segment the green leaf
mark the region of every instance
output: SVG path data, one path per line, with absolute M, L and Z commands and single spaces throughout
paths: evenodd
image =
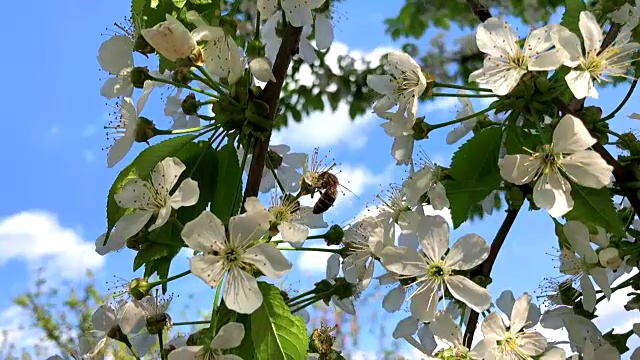
M 229 353 L 236 355 L 243 359 L 254 359 L 254 349 L 252 337 L 248 334 L 251 334 L 251 316 L 247 314 L 240 314 L 227 308 L 224 300 L 222 300 L 218 309 L 217 314 L 215 334 L 217 334 L 222 327 L 230 322 L 236 322 L 242 324 L 245 331 L 245 335 L 242 340 L 241 344 L 237 347 L 229 350 Z
M 210 146 L 208 141 L 201 141 L 194 143 L 189 143 L 175 155 L 185 164 L 186 168 L 177 183 L 181 183 L 185 179 L 190 178 L 196 181 L 200 192 L 198 202 L 192 206 L 187 207 L 183 207 L 177 210 L 177 218 L 183 225 L 194 219 L 208 208 L 209 203 L 215 190 L 215 185 L 217 181 L 218 167 L 217 152 Z
M 583 0 L 565 0 L 565 11 L 562 17 L 561 24 L 572 32 L 580 37 L 581 33 L 578 26 L 580 14 L 583 11 L 587 10 L 586 5 Z
M 623 225 L 616 212 L 610 191 L 606 187 L 599 189 L 594 189 L 581 186 L 572 182 L 571 196 L 574 201 L 574 208 L 564 216 L 569 220 L 577 220 L 582 222 L 600 226 L 609 232 L 620 236 L 624 235 Z
M 291 314 L 289 307 L 285 303 L 279 289 L 271 284 L 259 281 L 258 285 L 263 297 L 263 303 L 251 316 L 251 335 L 255 351 L 256 359 L 261 360 L 305 360 L 308 346 L 307 330 L 305 322 L 301 317 Z
M 196 5 L 211 4 L 212 2 L 212 0 L 189 0 L 189 2 Z
M 141 179 L 146 180 L 153 169 L 158 163 L 167 157 L 173 156 L 181 149 L 196 138 L 198 134 L 192 134 L 171 138 L 154 145 L 144 150 L 135 158 L 133 162 L 122 170 L 112 185 L 108 194 L 107 207 L 107 219 L 108 223 L 107 240 L 111 231 L 117 222 L 127 211 L 127 209 L 119 207 L 115 200 L 114 195 L 120 192 L 125 183 L 129 180 L 136 177 Z
M 502 130 L 498 127 L 491 127 L 481 131 L 460 147 L 453 157 L 449 173 L 452 179 L 445 181 L 444 185 L 450 204 L 454 228 L 457 228 L 468 219 L 471 208 L 486 197 L 499 186 L 501 179 L 498 163 L 498 159 L 502 137 Z
M 149 243 L 144 245 L 137 253 L 133 263 L 133 271 L 135 271 L 141 267 L 141 266 L 150 262 L 153 260 L 168 256 L 171 254 L 171 247 L 163 244 Z
M 242 173 L 240 166 L 237 152 L 233 145 L 228 143 L 218 151 L 218 175 L 211 201 L 211 212 L 217 216 L 223 223 L 228 223 L 229 218 L 237 213 L 240 207 L 242 187 Z M 233 184 L 239 184 L 234 187 Z
M 177 8 L 181 8 L 184 7 L 187 1 L 188 0 L 172 0 L 173 5 L 177 7 Z

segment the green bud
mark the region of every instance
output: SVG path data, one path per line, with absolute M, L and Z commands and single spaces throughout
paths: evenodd
M 181 108 L 184 114 L 187 115 L 197 115 L 199 106 L 197 100 L 194 93 L 189 93 L 182 102 L 181 104 Z
M 136 278 L 131 281 L 129 285 L 129 293 L 133 299 L 137 300 L 141 300 L 145 297 L 149 295 L 149 293 L 152 288 L 146 278 Z
M 335 224 L 329 228 L 329 229 L 325 235 L 325 241 L 328 246 L 335 245 L 339 245 L 341 244 L 344 237 L 344 230 L 339 225 Z
M 549 82 L 547 78 L 543 76 L 540 76 L 536 77 L 535 82 L 534 82 L 536 87 L 541 93 L 546 94 L 549 90 Z
M 252 99 L 248 104 L 248 109 L 255 114 L 259 116 L 265 117 L 268 115 L 270 108 L 269 110 L 269 105 L 263 101 L 256 99 Z
M 275 151 L 268 148 L 267 152 L 265 164 L 266 167 L 271 170 L 275 170 L 279 169 L 282 164 L 283 160 L 282 156 Z
M 246 53 L 247 57 L 251 58 L 251 59 L 264 57 L 265 55 L 265 47 L 260 40 L 256 39 L 251 41 L 247 44 L 247 49 Z
M 145 81 L 150 79 L 149 71 L 147 67 L 134 67 L 130 73 L 130 77 L 132 85 L 136 88 L 142 89 L 144 87 L 144 83 Z
M 151 120 L 145 117 L 140 116 L 136 129 L 136 133 L 135 140 L 137 142 L 146 142 L 150 139 L 156 135 L 156 131 L 155 124 Z
M 632 156 L 640 155 L 640 143 L 637 138 L 631 131 L 627 133 L 623 133 L 620 138 L 616 142 L 616 146 L 622 150 L 625 150 L 630 152 Z

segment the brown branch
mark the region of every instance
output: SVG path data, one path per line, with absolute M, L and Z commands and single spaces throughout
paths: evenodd
M 492 16 L 488 8 L 481 3 L 480 1 L 476 0 L 466 0 L 467 3 L 471 8 L 473 12 L 480 21 L 482 23 L 484 22 L 488 19 L 492 17 Z
M 302 29 L 301 27 L 294 27 L 287 25 L 276 59 L 273 66 L 273 74 L 276 79 L 275 82 L 269 82 L 260 94 L 260 99 L 269 105 L 269 111 L 266 118 L 272 124 L 278 112 L 279 100 L 285 77 L 292 59 L 297 51 Z M 271 131 L 262 138 L 258 138 L 253 151 L 251 164 L 249 169 L 247 181 L 243 198 L 243 205 L 246 198 L 258 195 L 266 157 L 271 135 Z
M 472 276 L 479 275 L 487 277 L 491 275 L 492 268 L 504 242 L 522 206 L 508 210 L 505 218 L 494 239 L 491 244 L 489 256 L 485 260 L 478 268 L 478 274 L 472 274 Z M 471 348 L 475 331 L 477 327 L 479 315 L 476 311 L 472 311 L 466 325 L 464 336 L 464 343 L 467 348 Z

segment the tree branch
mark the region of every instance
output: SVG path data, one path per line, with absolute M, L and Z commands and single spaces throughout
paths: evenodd
M 466 1 L 471 8 L 473 12 L 480 21 L 482 23 L 486 21 L 488 19 L 492 17 L 492 16 L 488 8 L 483 5 L 480 1 L 476 0 L 468 0 Z
M 488 258 L 478 267 L 479 271 L 474 275 L 479 275 L 487 277 L 491 275 L 492 268 L 504 242 L 522 206 L 508 210 L 505 218 L 494 239 L 491 244 L 490 251 Z M 463 341 L 467 348 L 471 348 L 475 331 L 477 327 L 479 315 L 476 311 L 472 311 L 466 325 Z
M 273 74 L 276 80 L 267 84 L 260 94 L 260 99 L 269 105 L 269 111 L 266 118 L 272 124 L 278 112 L 279 102 L 280 95 L 289 66 L 293 57 L 297 53 L 302 27 L 293 27 L 287 24 L 277 56 L 273 66 Z M 261 180 L 264 169 L 265 161 L 271 135 L 271 129 L 269 133 L 262 138 L 258 138 L 255 144 L 247 181 L 243 198 L 243 205 L 246 198 L 258 195 Z

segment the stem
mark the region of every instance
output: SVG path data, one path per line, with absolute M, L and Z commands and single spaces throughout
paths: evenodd
M 215 121 L 215 117 L 202 114 L 199 114 L 199 112 L 196 116 L 206 121 Z
M 481 21 L 479 22 L 484 22 L 488 19 L 492 17 L 492 16 L 488 8 L 483 5 L 479 0 L 466 0 L 467 3 L 471 8 L 476 17 Z
M 298 248 L 292 247 L 278 247 L 279 250 L 303 251 L 316 251 L 321 252 L 340 253 L 341 249 L 320 248 L 312 248 L 302 247 Z
M 313 294 L 318 290 L 315 288 L 313 289 L 308 291 L 297 295 L 288 299 L 286 302 L 287 303 L 293 303 L 297 300 L 309 295 Z
M 283 194 L 287 193 L 284 187 L 278 177 L 275 170 L 272 165 L 270 160 L 269 157 L 265 157 L 266 162 L 268 162 L 268 167 L 270 170 L 275 179 L 276 182 L 282 193 Z
M 218 95 L 209 92 L 186 84 L 182 84 L 174 82 L 170 80 L 163 79 L 150 76 L 151 80 L 155 81 L 172 85 L 178 88 L 183 88 L 206 95 L 212 97 L 218 97 Z
M 315 297 L 314 297 L 308 301 L 304 303 L 303 303 L 294 309 L 291 309 L 291 313 L 294 314 L 299 311 L 313 304 L 322 299 Z
M 280 48 L 273 66 L 273 74 L 276 80 L 275 82 L 269 81 L 264 89 L 260 94 L 259 98 L 269 106 L 269 112 L 265 118 L 272 124 L 278 110 L 278 106 L 280 95 L 285 77 L 292 59 L 299 44 L 302 28 L 290 26 L 286 25 Z M 264 167 L 267 152 L 271 136 L 271 130 L 263 137 L 257 139 L 254 149 L 250 168 L 248 174 L 244 195 L 244 199 L 258 195 Z
M 307 237 L 306 240 L 317 239 L 325 239 L 326 235 L 326 232 L 325 234 L 313 235 Z
M 197 106 L 201 106 L 209 104 L 214 104 L 219 100 L 217 99 L 209 99 L 211 100 L 206 100 L 201 102 L 197 102 Z
M 432 84 L 432 88 L 438 88 L 436 87 L 445 88 L 457 89 L 474 91 L 487 92 L 493 92 L 493 90 L 485 88 L 480 88 L 461 85 L 442 83 L 435 81 Z M 494 96 L 496 95 L 491 95 Z
M 203 82 L 209 86 L 219 94 L 225 94 L 226 96 L 226 92 L 221 88 L 220 83 L 213 79 L 213 78 L 203 66 L 199 65 L 195 65 L 196 68 L 204 75 L 206 79 L 206 81 L 201 81 L 205 79 L 203 79 L 196 74 L 192 72 L 192 75 L 199 77 L 201 82 Z
M 431 96 L 438 97 L 453 97 L 474 98 L 484 98 L 497 97 L 497 95 L 491 94 L 462 94 L 442 93 L 432 93 Z
M 220 298 L 220 294 L 222 286 L 222 282 L 220 282 L 217 287 L 216 289 L 211 318 L 211 327 L 214 333 L 216 332 L 217 320 L 218 314 L 217 314 L 219 298 Z
M 166 355 L 164 351 L 163 338 L 163 333 L 162 331 L 157 334 L 158 336 L 159 349 L 161 357 L 161 360 L 166 360 Z
M 242 161 L 240 165 L 240 182 L 242 182 L 242 178 L 248 157 L 250 151 L 254 142 L 254 141 L 250 139 L 248 144 L 248 148 L 244 152 Z M 232 210 L 236 208 L 236 205 L 239 199 L 239 197 L 241 190 L 241 186 L 235 189 L 236 193 L 235 191 L 234 201 L 233 205 Z M 242 206 L 239 206 L 241 212 L 244 207 L 244 202 L 246 201 L 246 197 L 241 205 Z M 234 214 L 229 214 L 232 215 Z
M 172 221 L 180 230 L 181 232 L 184 228 L 184 225 L 175 217 L 172 217 Z
M 440 128 L 456 124 L 479 116 L 480 115 L 490 112 L 498 106 L 498 104 L 492 104 L 492 105 L 485 109 L 481 111 L 461 118 L 447 122 L 438 124 L 430 125 L 428 125 L 428 131 L 432 131 Z
M 186 133 L 195 132 L 208 129 L 212 127 L 212 125 L 204 125 L 206 126 L 194 127 L 196 128 L 182 129 L 170 130 L 170 133 L 173 134 L 181 134 Z
M 603 121 L 607 121 L 615 117 L 615 116 L 625 105 L 630 98 L 638 82 L 638 78 L 634 78 L 634 79 L 626 95 L 620 104 L 609 114 L 600 120 Z
M 185 271 L 176 275 L 169 277 L 163 280 L 156 281 L 148 284 L 150 285 L 148 286 L 154 287 L 180 278 L 190 274 L 191 272 L 191 270 L 186 270 L 188 271 Z
M 491 244 L 489 256 L 483 262 L 479 267 L 479 275 L 485 276 L 485 277 L 490 275 L 491 271 L 499 252 L 521 208 L 522 207 L 508 210 L 506 216 L 493 241 Z M 475 331 L 478 323 L 479 313 L 472 311 L 468 320 L 464 335 L 464 343 L 467 348 L 471 348 Z
M 211 147 L 211 146 L 215 140 L 215 139 L 220 133 L 218 132 L 222 129 L 220 127 L 213 132 L 208 141 L 207 145 L 201 153 L 195 164 L 192 168 L 190 172 L 189 177 L 191 177 L 197 168 L 201 160 L 203 159 L 204 155 L 209 147 Z
M 210 321 L 202 320 L 200 321 L 195 321 L 177 322 L 173 322 L 172 324 L 173 326 L 188 325 L 199 325 L 210 324 Z
M 254 39 L 260 39 L 260 34 L 261 18 L 260 13 L 258 10 L 256 17 L 256 22 Z
M 617 138 L 621 138 L 622 136 L 622 135 L 612 130 L 608 129 L 606 129 L 606 131 L 607 133 L 617 137 Z

